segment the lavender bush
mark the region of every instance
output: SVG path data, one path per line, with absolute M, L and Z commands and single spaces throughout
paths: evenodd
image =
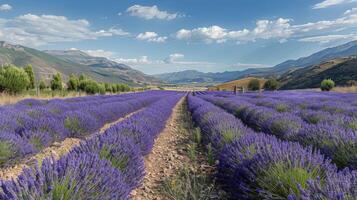
M 209 103 L 197 97 L 189 96 L 189 109 L 192 113 L 193 119 L 202 129 L 203 135 L 208 143 L 221 144 L 216 146 L 216 155 L 219 160 L 218 169 L 218 177 L 227 190 L 230 192 L 232 199 L 354 199 L 356 196 L 356 172 L 346 169 L 342 172 L 338 172 L 336 166 L 325 159 L 323 155 L 309 147 L 305 148 L 294 142 L 284 142 L 271 135 L 267 135 L 263 133 L 256 133 L 244 126 L 242 122 L 231 115 Z M 224 139 L 224 134 L 228 128 L 232 131 L 233 139 L 228 141 Z M 220 105 L 226 105 L 221 100 Z M 219 117 L 223 120 L 218 121 Z M 214 123 L 208 123 L 212 120 Z M 212 137 L 214 135 L 219 137 Z

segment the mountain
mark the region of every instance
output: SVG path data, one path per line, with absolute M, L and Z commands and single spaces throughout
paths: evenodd
M 91 56 L 86 53 L 79 50 L 48 50 L 43 52 L 56 57 L 68 62 L 76 63 L 80 65 L 87 66 L 95 75 L 105 77 L 109 82 L 113 82 L 117 81 L 125 82 L 131 84 L 157 84 L 161 82 L 153 77 L 145 74 L 137 70 L 135 70 L 128 66 L 124 64 L 113 61 L 103 57 L 95 57 Z
M 352 56 L 350 57 L 346 57 L 334 59 L 315 65 L 291 71 L 284 74 L 280 80 L 282 84 L 281 89 L 295 89 L 312 88 L 316 88 L 320 86 L 321 81 L 325 79 L 330 78 L 339 86 L 347 85 L 349 80 L 357 80 L 357 56 Z
M 168 83 L 177 84 L 187 84 L 200 83 L 206 85 L 208 85 L 216 83 L 220 83 L 228 81 L 246 77 L 252 74 L 264 73 L 267 70 L 263 69 L 246 69 L 248 70 L 240 71 L 230 71 L 213 73 L 211 72 L 207 73 L 196 71 L 198 70 L 187 70 L 178 72 L 158 74 L 153 76 L 159 79 Z
M 160 81 L 137 70 L 135 70 L 126 65 L 114 62 L 105 58 L 94 57 L 78 50 L 72 51 L 41 51 L 23 46 L 10 44 L 6 42 L 0 41 L 0 65 L 11 64 L 18 66 L 24 66 L 30 64 L 33 66 L 37 78 L 42 78 L 46 80 L 51 79 L 52 75 L 57 72 L 62 73 L 65 79 L 71 74 L 85 74 L 98 81 L 105 82 L 110 82 L 125 83 L 131 85 L 141 85 L 146 84 L 159 83 Z
M 342 57 L 346 57 L 350 56 L 357 55 L 357 40 L 336 47 L 328 48 L 313 54 L 309 56 L 300 58 L 296 60 L 289 60 L 281 63 L 273 67 L 267 68 L 251 68 L 241 71 L 233 71 L 217 73 L 205 73 L 191 70 L 179 72 L 160 74 L 154 76 L 161 80 L 165 81 L 169 83 L 188 83 L 197 82 L 201 83 L 212 84 L 222 82 L 226 82 L 252 76 L 259 77 L 274 77 L 279 78 L 283 76 L 287 72 L 319 64 L 319 63 L 338 58 Z
M 296 67 L 303 68 L 301 67 L 306 67 L 326 61 L 341 57 L 346 57 L 350 56 L 357 55 L 357 40 L 339 46 L 328 48 L 313 54 L 309 56 L 300 58 L 296 60 L 289 60 L 272 67 L 279 70 L 290 69 Z

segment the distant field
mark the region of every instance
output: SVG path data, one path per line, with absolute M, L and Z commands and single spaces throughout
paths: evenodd
M 246 90 L 247 90 L 249 82 L 253 79 L 257 79 L 256 78 L 252 77 L 248 77 L 246 78 L 245 78 L 228 82 L 226 83 L 219 84 L 215 86 L 211 87 L 209 87 L 209 90 L 213 90 L 228 91 L 232 91 L 234 90 L 234 86 L 241 87 L 242 87 Z M 261 87 L 263 86 L 266 81 L 265 79 L 258 79 L 260 81 Z

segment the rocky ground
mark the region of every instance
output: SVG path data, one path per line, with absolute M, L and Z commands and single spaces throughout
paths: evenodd
M 167 180 L 176 176 L 186 169 L 191 172 L 203 174 L 213 174 L 214 168 L 208 165 L 206 160 L 204 154 L 196 149 L 196 157 L 193 161 L 189 154 L 189 153 L 193 138 L 193 127 L 187 127 L 187 120 L 190 121 L 190 116 L 187 115 L 186 107 L 186 99 L 182 98 L 174 108 L 172 114 L 168 120 L 165 128 L 160 134 L 156 140 L 152 151 L 145 159 L 146 174 L 142 186 L 131 192 L 131 198 L 134 200 L 149 200 L 172 199 L 183 199 L 181 198 L 171 198 L 167 197 L 162 190 L 163 186 Z
M 157 189 L 161 182 L 167 177 L 177 172 L 178 169 L 182 168 L 185 163 L 189 162 L 189 158 L 185 154 L 185 145 L 184 145 L 188 138 L 180 132 L 179 127 L 180 114 L 181 114 L 180 110 L 183 105 L 184 99 L 181 99 L 178 103 L 174 108 L 172 114 L 168 120 L 165 129 L 161 132 L 159 136 L 155 141 L 155 143 L 151 153 L 145 158 L 146 175 L 143 182 L 142 186 L 132 192 L 132 200 L 155 199 L 161 199 L 158 194 Z

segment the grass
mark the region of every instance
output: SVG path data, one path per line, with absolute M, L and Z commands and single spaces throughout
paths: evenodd
M 345 87 L 336 87 L 332 89 L 332 91 L 344 93 L 357 93 L 357 86 L 347 86 Z
M 4 141 L 0 141 L 0 166 L 1 166 L 7 162 L 10 158 L 14 156 L 14 154 L 16 154 L 12 148 L 11 149 L 12 144 L 8 142 Z
M 232 91 L 234 90 L 234 86 L 241 87 L 242 87 L 246 90 L 247 90 L 249 83 L 252 79 L 256 79 L 253 77 L 247 77 L 245 78 L 236 80 L 220 84 L 209 88 L 209 90 L 213 90 L 228 91 Z M 259 79 L 260 85 L 262 87 L 266 81 L 265 79 Z M 238 87 L 237 89 L 239 89 Z
M 181 167 L 175 175 L 166 178 L 159 187 L 158 190 L 163 199 L 182 200 L 195 200 L 218 199 L 224 199 L 224 193 L 219 190 L 219 187 L 215 182 L 213 178 L 213 171 L 203 169 L 200 167 L 204 165 L 206 166 L 210 165 L 213 166 L 215 161 L 213 154 L 212 148 L 209 144 L 206 148 L 202 142 L 202 134 L 199 128 L 195 127 L 191 119 L 191 115 L 187 109 L 187 101 L 181 108 L 180 126 L 179 129 L 182 134 L 186 134 L 188 138 L 186 152 L 186 156 L 191 160 L 185 167 Z
M 120 171 L 125 171 L 129 160 L 129 158 L 128 156 L 124 156 L 120 158 L 114 156 L 111 151 L 111 148 L 104 146 L 101 150 L 99 154 L 101 159 L 105 159 L 111 162 L 112 166 L 118 169 L 120 169 Z
M 17 103 L 19 101 L 30 98 L 36 99 L 40 99 L 45 100 L 53 98 L 68 98 L 82 96 L 86 96 L 86 94 L 84 93 L 73 92 L 63 91 L 58 91 L 44 90 L 37 94 L 36 91 L 26 91 L 20 94 L 13 95 L 5 93 L 0 93 L 0 105 L 4 105 Z
M 288 167 L 288 165 L 281 163 L 279 163 L 271 167 L 264 172 L 264 178 L 257 181 L 263 189 L 264 188 L 275 196 L 284 198 L 288 196 L 292 192 L 299 196 L 300 192 L 298 187 L 305 188 L 307 187 L 307 183 L 309 179 L 314 179 L 320 175 L 320 171 L 317 167 L 309 171 L 303 168 L 295 167 Z
M 176 176 L 166 179 L 163 184 L 161 190 L 162 193 L 166 198 L 174 200 L 202 200 L 211 199 L 214 197 L 215 189 L 214 185 L 208 177 L 185 168 L 180 171 Z

